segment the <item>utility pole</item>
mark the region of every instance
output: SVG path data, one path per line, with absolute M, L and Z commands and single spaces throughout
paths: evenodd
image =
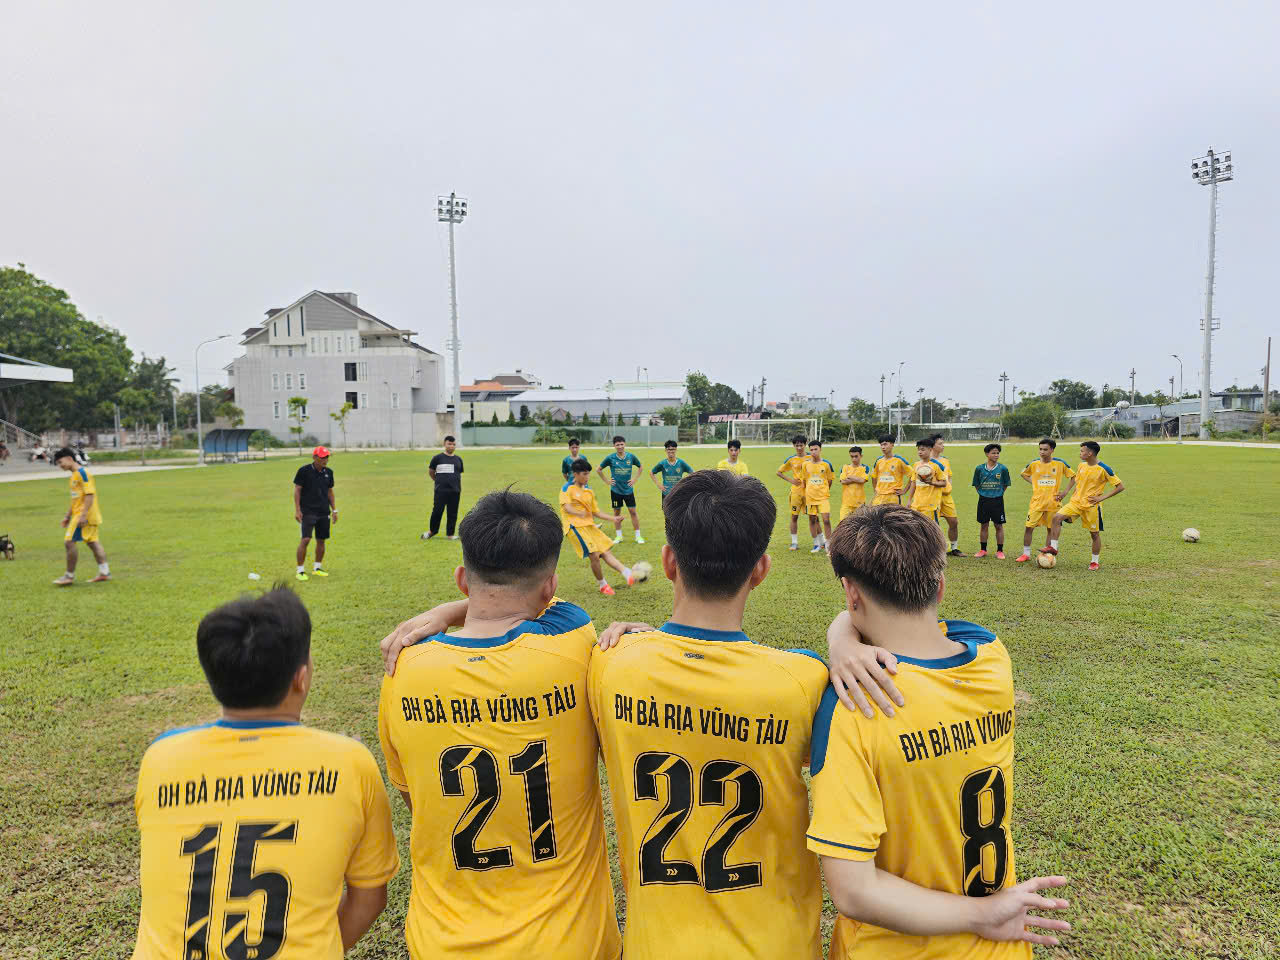
M 1192 161 L 1192 178 L 1199 183 L 1210 187 L 1208 261 L 1205 295 L 1205 308 L 1201 326 L 1203 330 L 1200 439 L 1205 440 L 1209 438 L 1209 414 L 1211 383 L 1211 364 L 1212 334 L 1214 329 L 1213 304 L 1216 250 L 1216 216 L 1218 183 L 1233 180 L 1233 167 L 1230 151 L 1219 155 L 1210 148 L 1206 156 Z
M 1136 375 L 1136 369 L 1131 368 L 1130 374 L 1131 382 L 1131 388 L 1130 405 L 1132 406 L 1135 401 L 1136 393 L 1135 389 Z
M 1269 404 L 1270 400 L 1270 367 L 1271 345 L 1271 337 L 1267 337 L 1266 364 L 1263 370 L 1264 383 L 1263 388 L 1263 397 L 1262 410 L 1264 418 L 1268 413 L 1270 408 Z
M 1006 386 L 1010 379 L 1007 372 L 1002 372 L 999 378 L 1001 385 L 1001 422 L 1003 423 L 1006 405 Z
M 884 373 L 882 373 L 880 378 L 881 392 L 881 408 L 887 424 L 888 421 L 887 408 L 885 404 L 885 380 L 886 378 Z
M 438 196 L 437 213 L 437 221 L 448 223 L 451 321 L 451 337 L 448 345 L 453 353 L 453 434 L 456 443 L 460 446 L 462 437 L 461 426 L 460 370 L 458 322 L 456 284 L 454 226 L 462 222 L 467 213 L 467 200 L 458 198 L 452 191 L 448 197 Z

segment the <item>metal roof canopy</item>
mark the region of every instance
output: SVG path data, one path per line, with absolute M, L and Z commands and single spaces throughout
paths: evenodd
M 0 353 L 0 388 L 10 387 L 32 382 L 74 383 L 73 371 L 67 368 L 63 368 Z

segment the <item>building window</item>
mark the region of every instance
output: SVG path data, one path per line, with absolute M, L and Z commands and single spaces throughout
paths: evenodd
M 359 381 L 363 382 L 368 380 L 368 362 L 362 362 L 358 364 L 358 377 Z
M 286 312 L 286 337 L 291 337 L 291 315 Z
M 278 337 L 278 325 L 277 321 L 272 321 L 272 338 Z
M 301 416 L 304 420 L 308 418 L 307 405 L 304 403 L 299 406 L 299 412 Z
M 285 373 L 285 386 L 286 390 L 293 390 L 293 373 Z
M 291 345 L 286 348 L 286 356 L 291 358 L 293 355 L 293 351 L 294 349 Z
M 299 371 L 298 376 L 298 385 L 299 389 L 305 391 L 306 389 L 306 380 L 305 373 Z
M 323 353 L 328 354 L 330 351 L 330 347 L 329 336 L 322 337 L 322 349 Z
M 305 337 L 305 307 L 300 305 L 299 310 L 300 334 L 299 332 L 300 337 Z
M 317 352 L 317 337 L 310 337 L 310 349 L 313 354 Z
M 343 338 L 340 334 L 334 337 L 335 347 L 335 352 L 343 352 Z
M 367 337 L 360 337 L 361 343 L 361 348 L 367 348 L 369 345 Z
M 349 344 L 351 352 L 356 352 L 356 337 L 352 334 L 349 339 Z
M 393 410 L 399 409 L 399 394 L 394 391 L 391 395 L 391 406 Z
M 278 357 L 280 348 L 278 346 L 274 346 L 270 349 L 272 349 L 272 357 Z
M 356 392 L 345 392 L 345 402 L 350 403 L 353 409 L 358 409 L 359 407 L 358 396 Z
M 357 381 L 357 363 L 353 362 L 348 362 L 343 364 L 344 370 L 344 380 L 347 382 L 353 382 Z
M 281 405 L 279 401 L 273 401 L 273 420 L 281 420 Z
M 280 378 L 279 373 L 273 372 L 271 375 L 272 390 L 277 392 L 280 388 Z
M 368 394 L 361 392 L 360 395 L 360 400 L 359 407 L 368 407 Z

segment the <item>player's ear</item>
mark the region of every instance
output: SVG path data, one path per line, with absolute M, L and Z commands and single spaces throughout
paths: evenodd
M 541 587 L 539 601 L 544 606 L 550 604 L 551 600 L 556 596 L 558 585 L 558 573 L 552 572 Z
M 660 559 L 663 571 L 667 579 L 674 582 L 677 578 L 677 565 L 675 555 L 669 544 L 664 544 L 661 549 Z
M 771 568 L 771 558 L 769 554 L 765 552 L 756 563 L 750 576 L 750 589 L 754 589 L 761 584 L 768 574 Z
M 454 570 L 454 576 L 455 582 L 460 592 L 469 597 L 469 586 L 466 571 L 464 566 L 460 565 Z
M 939 605 L 941 605 L 945 592 L 945 574 L 940 577 L 939 585 L 936 598 Z
M 307 660 L 300 666 L 293 676 L 290 687 L 290 693 L 299 694 L 305 699 L 311 685 L 314 667 L 312 658 L 309 653 Z

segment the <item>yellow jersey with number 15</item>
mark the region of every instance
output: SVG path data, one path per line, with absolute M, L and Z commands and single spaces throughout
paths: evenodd
M 141 914 L 133 960 L 224 960 L 258 957 L 280 960 L 340 960 L 344 953 L 336 915 L 345 882 L 355 887 L 379 887 L 398 873 L 399 863 L 387 795 L 379 768 L 367 748 L 354 740 L 294 723 L 220 720 L 212 724 L 172 731 L 155 740 L 143 756 L 134 803 L 141 840 Z
M 592 652 L 589 693 L 609 777 L 628 912 L 624 943 L 626 960 L 819 959 L 821 950 L 820 923 L 821 895 L 817 859 L 803 848 L 809 805 L 802 769 L 808 756 L 813 716 L 827 683 L 827 668 L 818 655 L 757 645 L 739 631 L 706 630 L 668 622 L 657 631 L 625 635 L 615 649 Z
M 1016 883 L 1012 836 L 1014 695 L 1010 658 L 1002 643 L 990 631 L 966 621 L 947 621 L 940 625 L 961 648 L 952 657 L 928 660 L 900 657 L 897 683 L 908 705 L 889 718 L 878 712 L 870 719 L 840 706 L 832 689 L 827 692 L 815 720 L 811 763 L 813 814 L 808 830 L 808 848 L 821 856 L 858 861 L 874 859 L 878 868 L 928 889 L 970 896 L 986 896 Z M 930 937 L 909 936 L 839 916 L 829 953 L 832 960 L 1030 960 L 1032 947 L 1026 943 L 995 943 L 967 933 Z
M 395 675 L 383 679 L 377 723 L 391 783 L 412 799 L 413 824 L 410 844 L 413 880 L 406 921 L 406 940 L 412 960 L 524 960 L 551 955 L 594 960 L 617 960 L 621 947 L 605 845 L 596 730 L 587 701 L 587 668 L 596 633 L 588 614 L 576 605 L 556 599 L 536 619 L 524 621 L 502 636 L 481 639 L 439 634 L 401 652 Z

